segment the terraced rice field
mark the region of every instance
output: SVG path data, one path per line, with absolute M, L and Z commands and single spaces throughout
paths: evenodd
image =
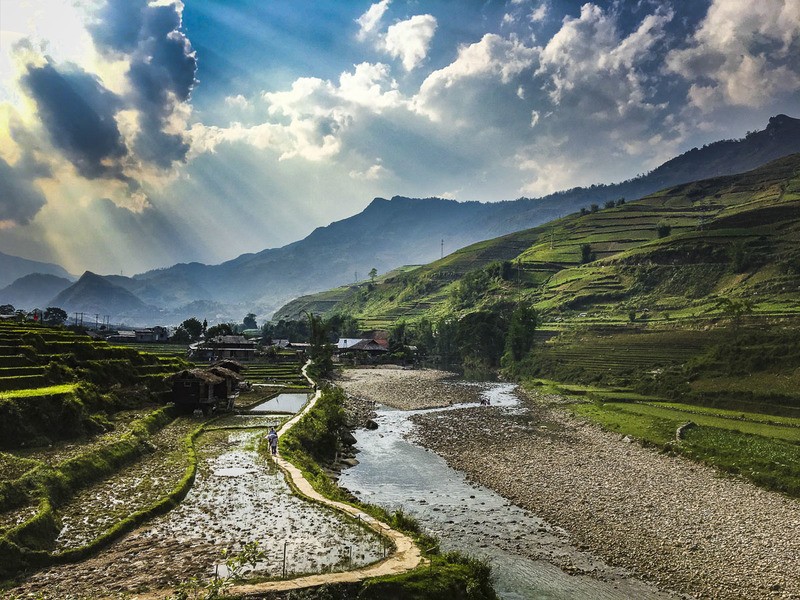
M 166 390 L 164 376 L 189 366 L 172 345 L 141 345 L 142 353 L 132 347 L 113 346 L 66 331 L 35 326 L 0 324 L 0 415 L 16 415 L 27 429 L 17 441 L 3 435 L 6 451 L 0 453 L 0 543 L 10 542 L 15 550 L 0 567 L 0 580 L 27 566 L 82 559 L 141 524 L 179 505 L 195 480 L 196 468 L 200 465 L 200 481 L 224 479 L 199 458 L 196 441 L 202 438 L 202 452 L 213 447 L 212 455 L 244 442 L 235 436 L 250 436 L 244 448 L 250 461 L 256 460 L 255 441 L 267 427 L 278 424 L 282 418 L 269 415 L 246 417 L 231 414 L 214 419 L 215 427 L 223 428 L 207 436 L 200 434 L 208 419 L 201 417 L 175 417 L 172 409 L 155 406 L 145 385 L 160 393 Z M 307 387 L 297 355 L 284 353 L 277 362 L 260 361 L 249 364 L 248 381 L 264 384 L 242 396 L 260 402 L 284 389 L 293 390 Z M 297 550 L 296 569 L 333 568 L 342 563 L 342 553 L 332 541 L 317 558 Z M 220 518 L 230 518 L 228 507 L 242 491 L 236 484 L 227 491 L 231 498 L 222 504 L 215 502 L 219 490 L 205 492 L 195 509 L 209 516 L 215 507 L 222 511 Z M 351 539 L 357 546 L 361 528 L 337 529 L 334 523 L 330 539 Z M 212 552 L 198 574 L 205 575 L 219 557 L 220 544 L 202 545 Z M 353 560 L 374 561 L 376 543 L 368 542 L 368 549 L 353 555 Z M 194 531 L 183 551 L 192 554 L 204 530 Z M 233 547 L 241 541 L 239 533 L 225 538 L 226 547 Z M 125 386 L 131 386 L 134 394 L 119 404 L 116 395 L 125 395 Z M 255 428 L 246 435 L 222 431 L 244 427 Z M 327 525 L 314 518 L 310 528 L 322 532 Z M 233 523 L 224 522 L 232 531 L 241 525 L 241 512 Z M 14 424 L 2 417 L 0 425 L 13 432 Z M 166 546 L 175 542 L 173 535 L 164 534 Z M 125 408 L 131 401 L 142 403 L 136 409 Z M 195 527 L 203 519 L 193 513 Z M 147 540 L 136 541 L 147 551 Z M 317 542 L 304 540 L 303 549 Z M 185 571 L 173 575 L 185 579 Z M 256 524 L 249 529 L 261 532 Z

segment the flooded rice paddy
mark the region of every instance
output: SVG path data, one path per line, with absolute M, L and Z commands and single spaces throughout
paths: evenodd
M 408 437 L 413 437 L 412 415 L 439 413 L 441 418 L 448 418 L 448 410 L 470 406 L 475 410 L 487 410 L 484 406 L 472 404 L 419 411 L 402 411 L 379 407 L 377 419 L 378 429 L 357 431 L 359 465 L 342 472 L 339 483 L 366 501 L 394 509 L 400 508 L 413 515 L 434 535 L 440 539 L 444 549 L 454 549 L 488 560 L 492 567 L 498 595 L 505 600 L 524 600 L 588 598 L 598 600 L 630 598 L 660 600 L 674 597 L 631 577 L 625 571 L 609 566 L 593 556 L 574 547 L 565 531 L 512 504 L 489 489 L 467 481 L 463 474 L 450 468 L 441 457 L 414 444 Z M 491 405 L 505 411 L 523 411 L 509 384 L 490 384 L 481 392 Z
M 337 570 L 360 566 L 379 560 L 383 556 L 381 540 L 368 530 L 342 517 L 336 512 L 301 499 L 292 494 L 281 472 L 257 453 L 255 447 L 264 430 L 246 431 L 212 431 L 204 435 L 201 450 L 205 458 L 192 489 L 180 506 L 152 526 L 145 535 L 187 541 L 194 540 L 237 551 L 247 542 L 258 541 L 267 552 L 267 558 L 256 566 L 256 570 L 263 574 L 278 575 L 283 572 L 283 551 L 286 544 L 286 573 L 301 573 Z
M 210 578 L 224 563 L 222 552 L 238 552 L 246 543 L 257 542 L 266 553 L 265 558 L 255 565 L 254 575 L 268 577 L 306 573 L 347 570 L 375 562 L 383 557 L 383 541 L 369 529 L 331 509 L 300 499 L 292 493 L 281 472 L 257 451 L 268 426 L 280 422 L 286 415 L 263 415 L 252 417 L 239 415 L 214 421 L 221 428 L 208 430 L 197 439 L 198 468 L 194 485 L 180 505 L 121 539 L 94 557 L 80 563 L 79 569 L 69 565 L 53 567 L 33 574 L 13 592 L 21 594 L 43 594 L 45 598 L 89 598 L 167 588 L 191 577 Z M 122 483 L 125 476 L 115 477 L 93 488 L 99 495 L 95 498 L 84 498 L 96 511 L 95 515 L 81 514 L 76 497 L 66 515 L 62 544 L 67 547 L 98 533 L 106 524 L 92 524 L 118 512 L 137 509 L 139 504 L 135 499 L 136 480 L 144 477 L 142 471 L 130 475 L 128 483 Z M 146 479 L 162 477 L 172 480 L 172 475 L 153 468 Z M 104 496 L 104 488 L 119 485 L 119 491 Z M 197 425 L 196 419 L 178 419 L 192 428 Z M 245 429 L 229 429 L 234 425 L 256 425 Z M 178 444 L 186 436 L 175 431 Z M 131 502 L 124 501 L 126 492 L 131 496 Z
M 308 394 L 304 393 L 283 393 L 250 409 L 250 413 L 264 413 L 268 412 L 277 413 L 297 413 L 308 401 Z

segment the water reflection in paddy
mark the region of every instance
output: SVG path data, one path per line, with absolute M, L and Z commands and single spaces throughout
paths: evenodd
M 297 413 L 308 402 L 308 394 L 304 393 L 283 393 L 250 409 L 250 413 L 263 413 L 267 412 L 284 413 Z
M 194 485 L 182 503 L 152 525 L 146 535 L 158 538 L 172 538 L 182 542 L 210 544 L 218 548 L 240 548 L 245 542 L 258 541 L 267 552 L 267 558 L 257 566 L 256 571 L 272 575 L 281 574 L 284 542 L 287 546 L 287 573 L 318 572 L 325 570 L 341 570 L 374 562 L 384 556 L 381 540 L 373 533 L 345 519 L 337 512 L 299 498 L 291 492 L 282 474 L 267 460 L 262 459 L 255 449 L 265 429 L 236 431 L 212 431 L 201 436 L 201 462 Z M 212 570 L 219 557 L 218 552 L 208 556 L 208 569 Z

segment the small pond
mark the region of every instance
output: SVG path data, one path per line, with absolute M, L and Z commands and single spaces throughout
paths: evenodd
M 307 393 L 281 393 L 281 394 L 250 409 L 249 413 L 296 413 L 300 411 L 307 402 L 309 397 Z

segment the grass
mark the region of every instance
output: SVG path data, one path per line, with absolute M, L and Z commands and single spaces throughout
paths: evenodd
M 50 386 L 0 392 L 0 399 L 7 399 L 30 398 L 44 396 L 51 396 L 69 394 L 75 391 L 79 384 L 77 383 L 70 383 L 68 384 L 63 384 Z
M 705 414 L 692 406 L 671 404 L 666 406 L 612 403 L 579 403 L 569 407 L 574 413 L 597 423 L 606 429 L 636 438 L 645 443 L 678 452 L 688 457 L 715 467 L 722 471 L 740 476 L 766 489 L 782 492 L 794 497 L 800 497 L 800 431 L 795 418 L 786 424 L 765 423 L 763 415 L 751 415 L 736 412 L 736 418 L 715 414 Z M 683 439 L 678 442 L 675 438 L 677 427 L 687 421 L 687 417 L 700 426 L 688 430 Z
M 691 405 L 674 404 L 667 406 L 651 404 L 627 403 L 612 403 L 603 404 L 605 410 L 616 411 L 628 413 L 636 417 L 641 417 L 643 421 L 655 420 L 673 422 L 676 427 L 682 423 L 691 420 L 699 425 L 735 431 L 748 434 L 800 443 L 800 420 L 786 418 L 786 424 L 774 424 L 766 421 L 762 415 L 755 415 L 751 416 L 747 413 L 731 413 L 736 414 L 737 418 L 732 418 L 719 413 L 715 414 L 696 410 Z

